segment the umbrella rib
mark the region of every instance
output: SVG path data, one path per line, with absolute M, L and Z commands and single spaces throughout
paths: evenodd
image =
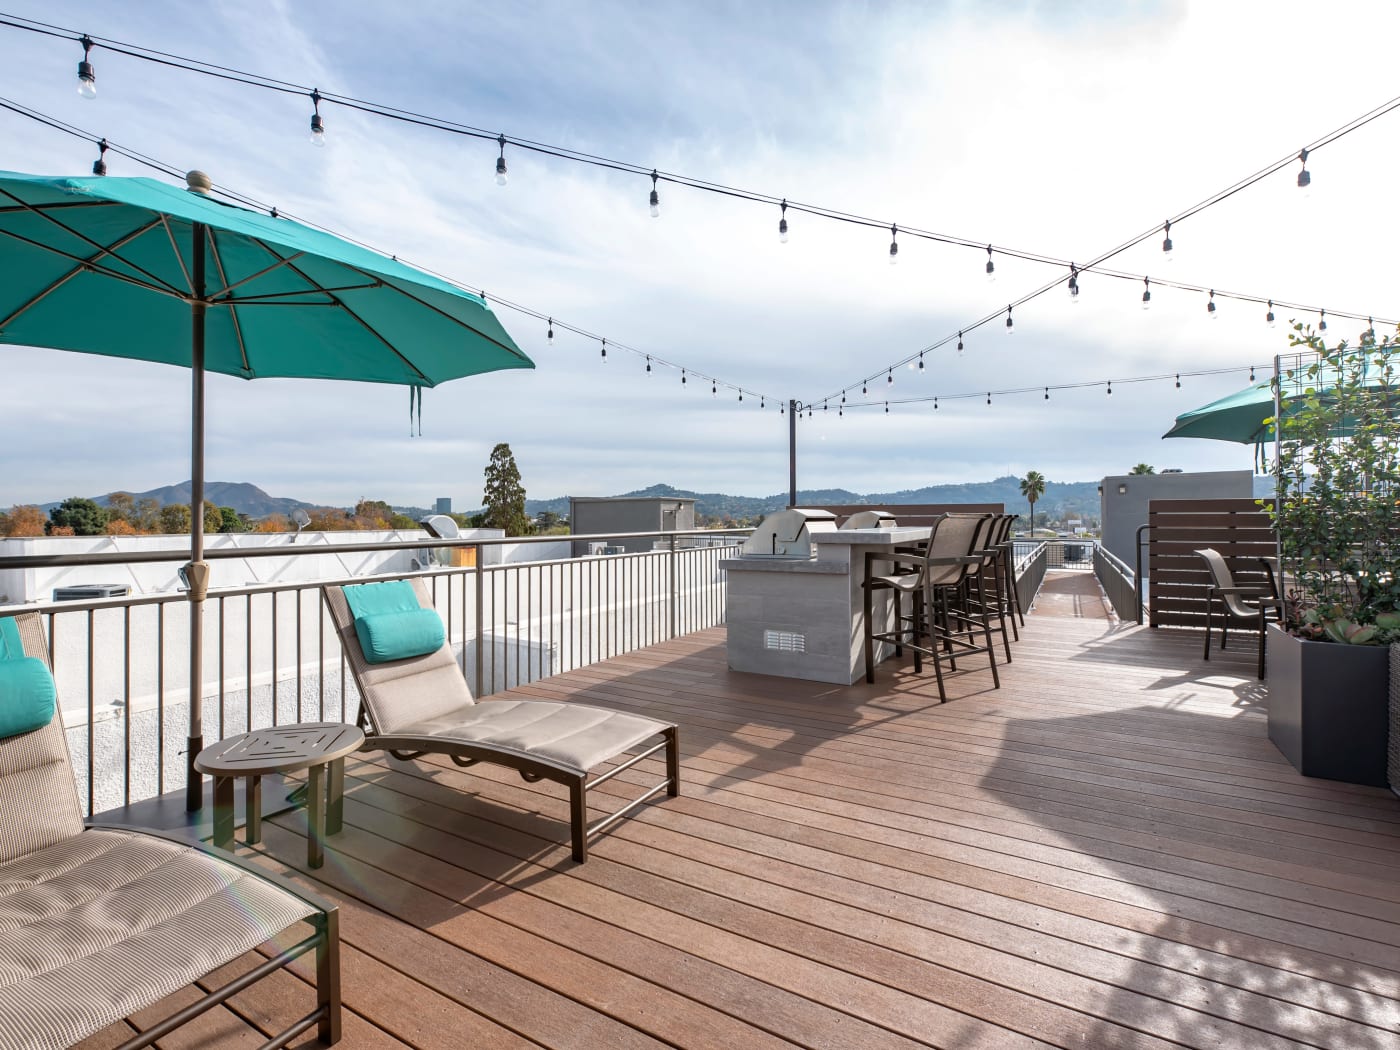
M 332 293 L 361 290 L 372 290 L 385 286 L 381 280 L 372 283 L 331 287 L 325 288 L 321 287 L 276 293 L 262 293 L 242 298 L 232 297 L 211 299 L 211 305 L 229 305 L 272 304 L 274 300 L 284 300 L 295 296 L 313 294 L 323 294 L 328 296 Z M 291 305 L 338 305 L 332 302 L 322 303 L 296 303 Z
M 343 310 L 352 319 L 378 340 L 407 367 L 413 371 L 426 387 L 435 385 L 414 363 L 407 358 L 387 339 L 334 294 L 326 292 L 334 304 Z M 289 259 L 283 259 L 284 264 L 318 291 L 322 290 L 313 279 Z M 257 244 L 275 258 L 281 258 L 267 243 L 259 240 Z M 358 272 L 364 273 L 355 267 L 347 267 Z M 363 275 L 373 280 L 367 273 Z
M 93 267 L 79 263 L 32 297 L 7 316 L 0 320 L 0 333 L 19 317 L 69 281 L 80 274 L 89 271 Z M 114 249 L 118 248 L 146 232 L 151 226 L 147 226 L 126 235 L 110 247 Z
M 251 376 L 253 372 L 248 355 L 245 341 L 237 311 L 230 306 L 229 313 L 232 322 L 244 373 Z M 227 276 L 224 269 L 220 251 L 213 227 L 206 227 L 208 234 L 210 253 L 221 281 L 227 282 Z
M 395 283 L 386 280 L 385 285 L 395 290 L 420 306 L 436 313 L 448 320 L 474 332 L 479 336 L 516 357 L 528 361 L 527 357 L 520 351 L 503 343 L 477 328 L 467 324 L 407 290 L 400 287 Z M 489 310 L 483 302 L 483 309 Z
M 281 259 L 277 262 L 232 284 L 226 283 L 224 287 L 208 295 L 211 301 L 227 295 L 235 289 L 259 278 L 274 270 L 291 264 L 291 262 L 305 255 L 305 251 L 299 251 L 285 259 Z M 221 279 L 226 280 L 221 269 Z
M 105 248 L 98 242 L 47 213 L 47 207 L 28 204 L 7 190 L 0 188 L 0 193 L 14 201 L 30 213 L 37 215 L 72 236 L 86 243 L 97 250 L 98 256 L 109 254 L 145 277 L 152 284 L 184 298 L 185 294 L 175 287 L 154 274 Z M 145 229 L 150 229 L 154 222 Z M 58 252 L 65 255 L 69 253 Z
M 172 254 L 180 267 L 187 285 L 192 291 L 194 284 L 193 280 L 176 240 L 173 229 L 170 224 L 168 215 L 162 213 L 158 219 L 165 230 L 172 250 Z

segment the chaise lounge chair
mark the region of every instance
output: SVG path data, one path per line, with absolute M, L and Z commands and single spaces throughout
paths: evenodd
M 118 1050 L 144 1047 L 310 950 L 316 952 L 317 1008 L 263 1046 L 280 1047 L 315 1026 L 322 1043 L 333 1044 L 340 1036 L 338 910 L 291 882 L 186 839 L 117 826 L 84 826 L 74 776 L 47 666 L 47 649 L 38 614 L 28 613 L 0 622 L 0 842 L 0 1050 L 50 1050 L 71 1045 L 155 1003 L 303 921 L 314 928 L 309 937 L 121 1044 Z
M 322 592 L 361 696 L 359 724 L 367 735 L 362 751 L 383 750 L 404 761 L 428 753 L 445 754 L 463 768 L 481 761 L 516 769 L 527 782 L 546 780 L 569 787 L 573 858 L 581 863 L 587 860 L 588 841 L 663 791 L 674 797 L 680 793 L 678 727 L 672 723 L 581 704 L 530 700 L 475 701 L 446 638 L 430 651 L 404 658 L 368 660 L 355 622 L 366 620 L 351 608 L 374 588 L 396 587 L 418 605 L 414 613 L 429 612 L 429 625 L 436 616 L 430 595 L 421 580 L 325 587 Z M 667 776 L 619 809 L 590 826 L 587 821 L 587 791 L 664 749 Z M 589 780 L 589 772 L 602 763 L 621 760 L 617 765 Z M 654 738 L 660 738 L 637 754 L 626 754 Z

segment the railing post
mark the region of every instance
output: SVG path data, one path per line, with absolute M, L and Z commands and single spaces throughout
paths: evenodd
M 1143 616 L 1143 584 L 1142 561 L 1142 537 L 1144 532 L 1150 529 L 1151 525 L 1147 523 L 1139 527 L 1135 535 L 1135 564 L 1134 587 L 1136 600 L 1137 624 L 1142 625 L 1144 621 Z
M 670 576 L 669 629 L 669 636 L 672 640 L 677 637 L 678 627 L 678 592 L 676 535 L 673 531 L 669 537 L 669 572 Z
M 473 544 L 475 569 L 474 573 L 475 579 L 475 639 L 476 651 L 475 658 L 474 691 L 476 697 L 480 698 L 483 694 L 484 683 L 483 668 L 484 635 L 483 612 L 483 549 L 480 543 Z

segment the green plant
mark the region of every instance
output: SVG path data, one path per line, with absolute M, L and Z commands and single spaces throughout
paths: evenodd
M 1311 330 L 1297 324 L 1290 342 L 1304 351 L 1277 379 L 1280 401 L 1277 489 L 1272 514 L 1280 539 L 1281 567 L 1291 589 L 1286 609 L 1288 626 L 1302 637 L 1352 644 L 1385 644 L 1400 639 L 1400 374 L 1400 342 L 1390 336 L 1378 342 L 1370 332 L 1356 348 L 1342 342 L 1330 348 Z

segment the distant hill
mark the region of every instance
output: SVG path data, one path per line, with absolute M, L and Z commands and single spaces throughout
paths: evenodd
M 257 486 L 250 483 L 216 482 L 205 484 L 205 498 L 218 506 L 228 506 L 255 519 L 274 514 L 288 515 L 297 508 L 313 509 L 319 505 L 284 497 L 273 497 Z M 130 493 L 135 500 L 154 499 L 161 504 L 189 504 L 191 500 L 191 481 L 140 492 Z M 101 496 L 91 497 L 99 504 L 105 506 L 109 504 L 112 492 Z M 60 500 L 40 506 L 46 512 L 59 505 Z
M 894 492 L 862 494 L 842 489 L 798 490 L 798 505 L 863 504 L 873 506 L 888 504 L 964 503 L 1002 503 L 1012 512 L 1029 509 L 1019 491 L 1020 479 L 1009 475 L 986 482 L 937 485 Z M 721 493 L 700 493 L 662 484 L 621 494 L 628 497 L 695 498 L 697 514 L 712 517 L 751 518 L 784 508 L 787 504 L 787 492 L 764 497 L 735 496 Z M 1097 481 L 1079 482 L 1052 482 L 1047 483 L 1046 494 L 1036 505 L 1037 518 L 1044 512 L 1056 517 L 1073 516 L 1098 516 L 1100 505 Z M 531 517 L 548 510 L 566 518 L 570 509 L 567 496 L 544 500 L 527 500 L 526 508 Z

